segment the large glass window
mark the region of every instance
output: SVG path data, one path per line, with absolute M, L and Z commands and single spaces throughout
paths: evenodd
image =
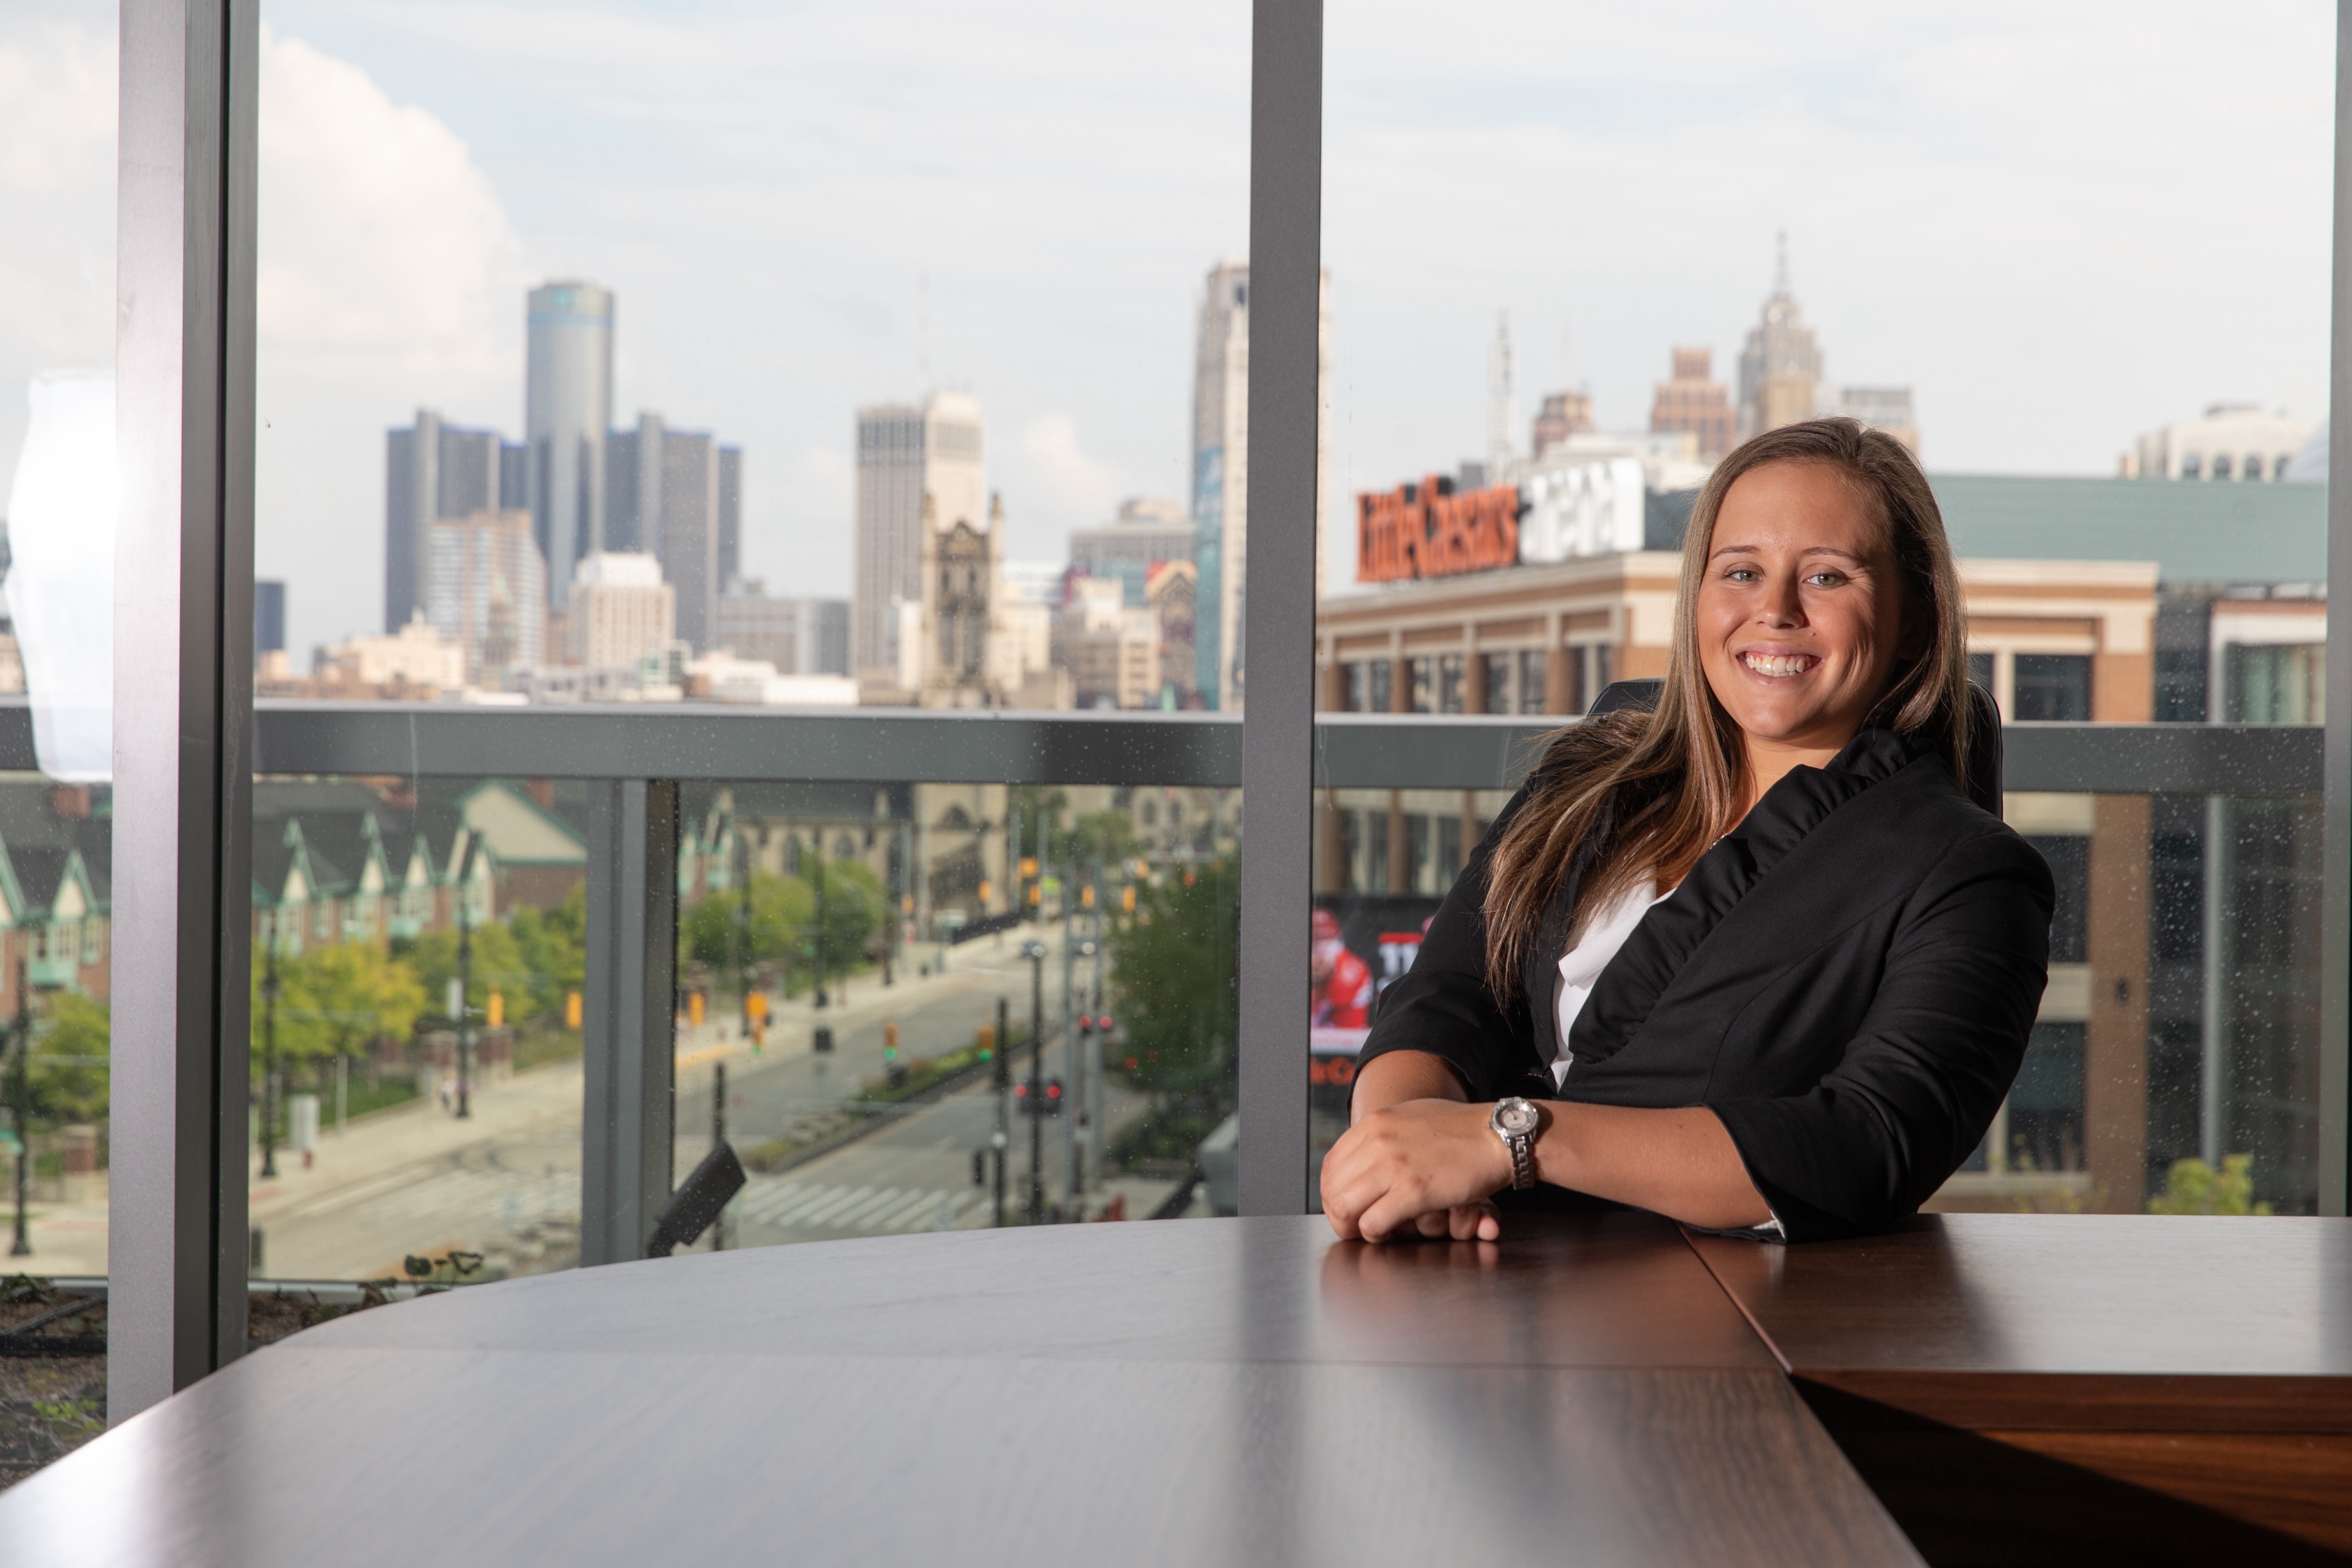
M 96 1433 L 104 1416 L 103 1312 L 109 1156 L 113 506 L 117 15 L 112 5 L 73 3 L 0 12 L 0 1233 L 7 1236 L 0 1331 L 26 1324 L 22 1353 L 0 1361 L 0 1488 Z
M 1239 772 L 1066 777 L 1025 758 L 961 768 L 976 711 L 1127 710 L 1213 741 L 1243 704 L 1247 481 L 1246 11 L 764 14 L 625 5 L 550 51 L 543 31 L 324 0 L 269 0 L 261 47 L 257 680 L 269 774 L 256 781 L 254 1260 L 276 1279 L 473 1280 L 642 1252 L 654 1215 L 616 1243 L 597 1234 L 611 1150 L 582 1128 L 606 1041 L 658 1036 L 651 1204 L 726 1140 L 750 1182 L 702 1246 L 995 1223 L 998 1173 L 1010 1173 L 1009 1222 L 1230 1208 L 1234 1121 L 1233 932 Z M 593 935 L 606 879 L 630 874 L 596 847 L 610 784 L 675 782 L 674 879 L 646 918 L 676 938 L 616 958 L 667 998 L 622 1021 Z M 378 773 L 300 774 L 306 723 L 400 704 L 415 716 L 422 753 L 387 747 Z M 861 731 L 807 722 L 930 714 L 923 777 L 845 766 Z M 461 769 L 418 763 L 437 733 L 488 712 Z M 1021 1115 L 1034 1059 L 1047 1109 L 1036 1192 Z M 632 752 L 631 727 L 685 717 L 669 756 Z
M 2192 18 L 2126 32 L 2085 15 L 1922 10 L 1864 26 L 1839 6 L 1687 16 L 1618 6 L 1475 5 L 1447 15 L 1342 7 L 1329 15 L 1324 215 L 1333 381 L 1317 648 L 1326 665 L 1408 649 L 1412 669 L 1479 652 L 1483 711 L 1572 719 L 1611 681 L 1665 672 L 1684 525 L 1714 463 L 1745 437 L 1812 416 L 1844 415 L 1888 433 L 1921 458 L 1960 562 L 1973 675 L 2011 724 L 2318 724 L 2323 699 L 2334 13 L 2315 1 L 2278 11 L 2262 43 L 2216 50 Z M 1944 1207 L 2311 1209 L 2318 1200 L 2319 781 L 2252 737 L 2221 742 L 2250 771 L 2225 795 L 2081 793 L 2102 741 L 2095 734 L 2011 746 L 2010 818 L 2049 859 L 2061 889 L 2051 982 L 2022 1073 L 1983 1151 L 1936 1201 Z M 1380 983 L 1414 942 L 1498 793 L 1418 791 L 1428 758 L 1319 781 L 1317 889 L 1320 968 Z M 2168 195 L 2193 170 L 2263 189 L 2254 235 L 2190 232 Z M 1318 1140 L 1341 1125 L 1340 1037 L 1318 1035 Z M 1498 701 L 1493 649 L 1518 649 L 1515 697 Z M 1525 766 L 1538 727 L 1493 733 Z M 1458 720 L 1417 744 L 1460 754 Z M 1398 711 L 1437 711 L 1415 681 Z

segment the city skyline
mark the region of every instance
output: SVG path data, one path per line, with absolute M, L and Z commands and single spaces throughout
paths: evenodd
M 914 31 L 860 17 L 687 16 L 622 5 L 548 55 L 528 6 L 368 8 L 297 0 L 273 7 L 263 58 L 259 571 L 291 584 L 289 643 L 299 649 L 379 622 L 381 556 L 350 539 L 381 515 L 381 432 L 433 405 L 456 424 L 516 430 L 523 365 L 520 296 L 545 279 L 593 277 L 625 298 L 614 401 L 725 433 L 762 454 L 745 495 L 744 573 L 848 591 L 855 406 L 962 386 L 988 406 L 1016 559 L 1058 552 L 1069 529 L 1107 521 L 1120 495 L 1186 496 L 1192 304 L 1206 264 L 1246 250 L 1246 8 L 1116 17 L 1064 6 L 987 20 L 942 12 Z M 1769 280 L 1773 234 L 1788 229 L 1797 285 L 1841 384 L 1913 384 L 1936 469 L 2104 474 L 2138 433 L 2231 398 L 2324 414 L 2329 15 L 2316 5 L 2277 7 L 2241 49 L 2180 46 L 2184 29 L 2116 30 L 2016 7 L 1928 17 L 1792 5 L 1769 17 L 1675 6 L 1638 16 L 1477 9 L 1436 31 L 1379 5 L 1333 17 L 1327 101 L 1326 259 L 1332 272 L 1334 488 L 1372 489 L 1483 451 L 1494 310 L 1510 310 L 1523 414 L 1543 389 L 1590 385 L 1601 428 L 1639 428 L 1669 345 L 1708 346 L 1727 371 Z M 21 159 L 0 170 L 0 201 L 68 242 L 0 312 L 0 462 L 13 463 L 30 369 L 106 360 L 111 314 L 111 9 L 68 2 L 40 20 L 0 22 L 0 47 L 32 90 L 0 112 Z M 2187 192 L 2229 195 L 2216 224 Z M 1147 73 L 1100 71 L 1108 58 L 1150 58 Z

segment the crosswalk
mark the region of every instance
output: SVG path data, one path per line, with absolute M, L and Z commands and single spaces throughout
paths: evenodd
M 578 1221 L 581 1179 L 577 1171 L 527 1172 L 459 1165 L 419 1178 L 412 1170 L 404 1170 L 367 1183 L 318 1195 L 288 1206 L 271 1217 L 277 1224 L 336 1213 L 374 1226 L 413 1225 L 480 1228 L 494 1220 L 498 1230 L 518 1231 L 527 1226 L 554 1220 Z
M 864 1235 L 957 1228 L 981 1199 L 974 1192 L 888 1186 L 833 1184 L 753 1176 L 738 1201 L 737 1213 L 744 1222 L 781 1230 L 831 1231 Z

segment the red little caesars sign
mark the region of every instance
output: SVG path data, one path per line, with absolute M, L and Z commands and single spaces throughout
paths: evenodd
M 1465 491 L 1454 490 L 1450 480 L 1433 475 L 1389 492 L 1359 493 L 1359 581 L 1369 583 L 1401 581 L 1462 574 L 1515 564 L 1518 558 L 1519 493 L 1514 486 L 1496 486 Z

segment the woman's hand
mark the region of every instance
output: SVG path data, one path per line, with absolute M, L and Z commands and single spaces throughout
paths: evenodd
M 1488 1124 L 1493 1107 L 1438 1099 L 1418 1099 L 1363 1113 L 1328 1153 L 1321 1172 L 1323 1208 L 1338 1237 L 1376 1242 L 1413 1236 L 1492 1241 L 1500 1238 L 1499 1219 L 1488 1198 L 1513 1180 L 1509 1150 Z

